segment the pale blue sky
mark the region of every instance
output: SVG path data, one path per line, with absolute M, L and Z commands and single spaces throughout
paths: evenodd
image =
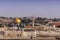
M 4 16 L 8 17 L 12 16 L 10 17 L 21 17 L 28 16 L 32 16 L 33 14 L 38 17 L 38 16 L 41 17 L 54 18 L 60 18 L 60 1 L 58 0 L 0 0 L 0 16 Z

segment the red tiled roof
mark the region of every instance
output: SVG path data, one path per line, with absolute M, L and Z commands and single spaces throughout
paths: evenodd
M 32 28 L 32 26 L 27 26 L 24 28 Z
M 53 22 L 53 25 L 58 26 L 60 26 L 60 22 Z

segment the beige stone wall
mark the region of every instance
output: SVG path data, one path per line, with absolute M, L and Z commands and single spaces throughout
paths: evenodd
M 3 36 L 8 37 L 18 37 L 16 36 L 21 34 L 21 31 L 5 31 L 5 35 Z

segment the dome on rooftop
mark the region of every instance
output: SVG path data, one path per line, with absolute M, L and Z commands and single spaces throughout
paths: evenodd
M 21 19 L 17 18 L 13 21 L 16 23 L 21 23 Z

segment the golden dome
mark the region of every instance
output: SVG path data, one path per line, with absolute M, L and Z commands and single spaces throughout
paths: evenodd
M 18 18 L 16 18 L 14 22 L 17 23 L 21 23 L 21 20 Z

